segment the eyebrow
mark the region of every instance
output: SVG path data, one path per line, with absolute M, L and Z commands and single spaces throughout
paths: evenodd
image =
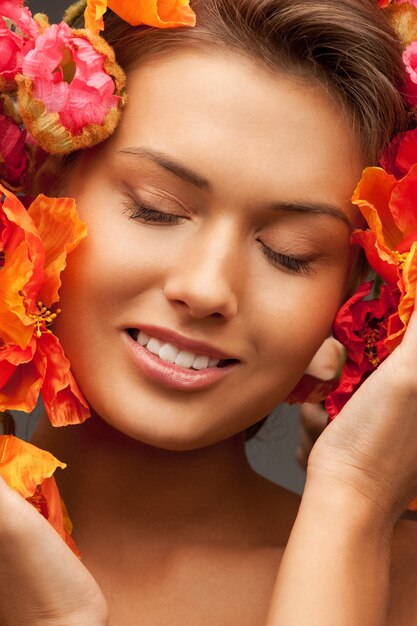
M 160 166 L 191 184 L 199 188 L 207 191 L 211 190 L 211 185 L 209 181 L 200 175 L 196 173 L 184 165 L 178 162 L 173 160 L 163 153 L 161 152 L 144 147 L 131 147 L 119 151 L 118 154 L 129 155 L 136 157 L 147 157 Z
M 177 161 L 175 161 L 167 155 L 159 151 L 145 147 L 139 146 L 134 146 L 119 151 L 117 153 L 125 156 L 142 157 L 146 157 L 152 160 L 153 162 L 187 182 L 205 191 L 209 191 L 213 188 L 209 181 L 186 166 Z M 322 202 L 312 202 L 300 201 L 298 202 L 275 202 L 267 206 L 268 209 L 286 212 L 311 213 L 321 215 L 328 215 L 343 221 L 350 229 L 354 228 L 353 224 L 344 212 L 337 206 L 330 203 Z
M 271 209 L 287 212 L 311 213 L 321 215 L 329 215 L 342 221 L 351 229 L 355 228 L 353 224 L 346 214 L 338 206 L 324 202 L 309 202 L 302 201 L 300 202 L 277 202 L 270 205 Z

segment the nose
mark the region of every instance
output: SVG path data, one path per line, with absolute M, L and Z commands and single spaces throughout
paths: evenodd
M 167 277 L 164 288 L 165 297 L 176 307 L 196 318 L 213 317 L 227 319 L 233 318 L 238 313 L 238 295 L 241 283 L 241 264 L 239 260 L 239 244 L 233 230 L 232 226 L 222 223 L 193 238 L 193 241 L 187 240 L 180 253 Z

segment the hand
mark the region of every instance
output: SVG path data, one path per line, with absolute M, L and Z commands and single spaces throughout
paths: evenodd
M 0 626 L 105 626 L 107 622 L 107 606 L 103 595 L 91 575 L 46 520 L 36 511 L 34 507 L 13 491 L 0 478 Z
M 300 417 L 299 442 L 296 453 L 296 457 L 297 461 L 303 469 L 306 469 L 309 455 L 312 449 L 314 444 L 325 428 L 328 420 L 328 415 L 322 404 L 315 404 L 305 403 L 300 406 Z M 329 380 L 335 377 L 341 368 L 344 360 L 344 348 L 336 339 L 329 337 L 322 345 L 318 351 L 307 369 L 306 373 L 314 376 L 322 380 Z
M 315 444 L 309 458 L 306 481 L 315 485 L 326 484 L 332 488 L 352 490 L 360 500 L 365 501 L 392 525 L 417 493 L 417 312 L 414 312 L 402 343 L 360 387 L 333 422 L 326 428 Z

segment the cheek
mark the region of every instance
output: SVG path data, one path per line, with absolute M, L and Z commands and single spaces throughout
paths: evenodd
M 310 277 L 297 277 L 281 275 L 278 271 L 277 278 L 280 286 L 268 295 L 269 306 L 265 306 L 265 299 L 259 314 L 258 333 L 258 345 L 259 365 L 270 385 L 276 385 L 276 379 L 285 380 L 288 393 L 298 381 L 321 344 L 330 335 L 334 317 L 343 299 L 348 273 L 348 254 L 343 262 L 330 265 Z

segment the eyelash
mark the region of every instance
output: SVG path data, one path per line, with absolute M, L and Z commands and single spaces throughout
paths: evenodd
M 129 213 L 129 219 L 135 220 L 143 220 L 147 222 L 154 223 L 177 224 L 183 221 L 185 217 L 163 212 L 142 204 L 132 203 L 128 201 L 125 203 L 126 209 Z M 265 255 L 273 264 L 296 274 L 310 275 L 311 271 L 311 262 L 286 255 L 272 250 L 261 241 L 258 242 L 261 243 L 262 249 Z
M 275 251 L 266 246 L 263 242 L 260 241 L 265 256 L 275 265 L 288 270 L 293 273 L 298 274 L 310 275 L 312 272 L 311 261 L 289 256 Z
M 181 223 L 186 218 L 182 216 L 177 215 L 160 211 L 148 206 L 147 205 L 128 202 L 125 202 L 126 209 L 129 214 L 129 219 L 135 220 L 139 220 L 141 219 L 147 222 L 173 224 Z

